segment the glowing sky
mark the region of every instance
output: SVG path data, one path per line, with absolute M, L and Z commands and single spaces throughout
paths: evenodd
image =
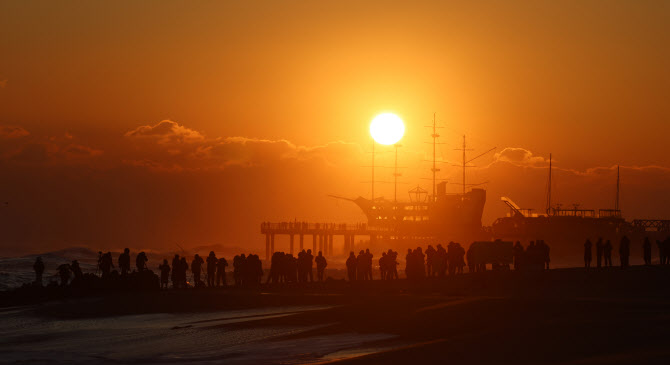
M 462 135 L 466 133 L 475 153 L 498 147 L 471 172 L 473 182 L 490 181 L 486 224 L 502 213 L 495 196 L 516 193 L 521 204 L 542 208 L 545 171 L 528 170 L 528 166 L 542 167 L 551 151 L 559 168 L 565 169 L 562 192 L 567 204 L 593 196 L 580 183 L 597 192 L 611 188 L 611 167 L 617 164 L 652 173 L 629 178 L 626 207 L 631 214 L 669 217 L 666 169 L 670 166 L 666 145 L 670 131 L 670 7 L 668 1 L 255 1 L 113 1 L 7 1 L 0 3 L 0 163 L 3 170 L 0 199 L 13 202 L 0 221 L 11 245 L 61 246 L 94 241 L 122 226 L 106 246 L 132 235 L 148 246 L 158 246 L 166 236 L 206 243 L 256 245 L 258 220 L 292 218 L 358 220 L 357 212 L 323 198 L 327 193 L 368 196 L 367 172 L 370 120 L 383 110 L 401 115 L 407 128 L 402 143 L 405 190 L 429 175 L 427 159 L 430 122 L 435 111 L 441 131 L 439 158 L 457 162 Z M 245 188 L 272 191 L 248 211 L 240 212 L 230 206 Z M 82 218 L 98 210 L 109 223 L 88 222 L 85 232 L 73 233 Z M 578 180 L 594 171 L 608 171 L 603 181 Z M 526 166 L 521 172 L 495 165 L 503 160 Z M 458 177 L 457 168 L 444 164 L 442 179 Z M 184 217 L 179 210 L 204 214 L 197 223 Z M 272 179 L 273 187 L 249 184 L 262 177 Z M 592 204 L 608 205 L 612 195 L 609 191 Z M 388 196 L 393 187 L 379 187 Z M 197 178 L 183 171 L 198 170 Z M 320 210 L 307 199 L 317 199 Z M 323 184 L 304 183 L 309 178 Z M 152 222 L 148 232 L 142 222 Z M 253 169 L 264 164 L 264 173 Z

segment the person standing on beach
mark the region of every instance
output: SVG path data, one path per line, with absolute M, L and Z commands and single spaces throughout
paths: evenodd
M 144 271 L 147 267 L 147 263 L 148 259 L 145 252 L 141 252 L 137 255 L 136 259 L 136 263 L 137 271 L 140 272 Z
M 114 268 L 113 263 L 113 259 L 111 255 L 111 252 L 107 252 L 101 256 L 100 263 L 100 269 L 102 273 L 102 277 L 103 279 L 108 278 L 112 268 Z
M 365 275 L 365 280 L 373 280 L 372 271 L 373 259 L 373 255 L 368 248 L 367 250 L 366 248 L 365 257 L 365 272 L 364 277 Z
M 327 262 L 321 251 L 319 251 L 317 256 L 315 257 L 315 261 L 317 269 L 317 278 L 320 283 L 324 280 L 324 272 L 327 265 Z
M 436 270 L 434 269 L 435 265 L 434 264 L 435 262 L 434 257 L 435 259 L 436 250 L 431 246 L 433 245 L 428 245 L 428 246 L 425 252 L 426 258 L 427 275 L 430 277 L 434 276 L 436 274 Z
M 58 270 L 58 274 L 60 278 L 61 282 L 61 287 L 65 287 L 68 283 L 70 278 L 71 271 L 70 270 L 70 265 L 68 264 L 62 264 L 56 269 Z
M 129 248 L 125 248 L 123 253 L 120 254 L 117 262 L 119 267 L 121 271 L 121 275 L 124 276 L 130 272 L 130 253 Z
M 214 287 L 215 285 L 216 268 L 217 266 L 218 260 L 215 255 L 214 251 L 210 251 L 210 252 L 206 260 L 207 266 L 206 264 L 207 276 L 207 286 L 210 287 Z
M 225 269 L 228 265 L 228 264 L 224 257 L 222 257 L 218 259 L 217 263 L 216 282 L 216 286 L 222 285 L 223 287 L 227 286 L 226 274 Z
M 658 250 L 659 254 L 659 264 L 661 265 L 665 265 L 666 261 L 665 256 L 666 258 L 665 251 L 665 241 L 656 240 Z
M 592 259 L 592 244 L 591 242 L 588 238 L 584 244 L 584 258 L 585 268 L 589 270 L 590 266 Z
M 366 269 L 366 258 L 365 251 L 361 250 L 356 258 L 357 270 L 356 276 L 356 280 L 366 280 L 366 275 L 365 277 Z
M 202 268 L 202 264 L 204 264 L 204 260 L 197 254 L 195 254 L 194 258 L 191 265 L 191 270 L 193 274 L 194 286 L 197 287 L 201 286 L 201 280 L 200 280 Z
M 161 273 L 161 278 L 160 285 L 161 289 L 163 288 L 167 289 L 168 287 L 168 281 L 170 273 L 170 267 L 167 259 L 164 259 L 162 265 L 159 265 L 159 270 Z
M 306 273 L 309 278 L 309 282 L 313 282 L 313 272 L 314 256 L 312 253 L 311 249 L 308 249 L 305 256 L 306 262 L 305 267 L 306 269 Z
M 35 282 L 36 285 L 41 287 L 43 285 L 42 276 L 45 269 L 45 266 L 43 262 L 41 257 L 37 257 L 35 262 L 33 266 L 33 268 L 35 272 L 36 277 Z
M 607 240 L 603 248 L 604 262 L 605 267 L 611 267 L 612 265 L 612 260 L 611 258 L 613 247 L 610 241 L 611 240 Z
M 348 277 L 349 281 L 355 281 L 356 279 L 357 263 L 356 257 L 353 251 L 351 251 L 349 256 L 346 262 L 347 272 L 348 270 Z
M 620 259 L 621 268 L 624 269 L 628 268 L 629 264 L 630 248 L 630 240 L 626 237 L 628 236 L 623 236 L 621 240 L 619 249 Z
M 647 266 L 651 265 L 651 243 L 648 237 L 645 237 L 645 239 L 643 245 L 643 253 L 644 261 Z
M 77 260 L 73 260 L 70 266 L 72 273 L 74 274 L 74 278 L 78 280 L 83 280 L 83 273 L 79 264 Z
M 181 262 L 180 258 L 179 260 L 179 255 L 175 254 L 173 259 L 172 260 L 172 287 L 174 288 L 178 288 L 179 286 L 179 266 Z
M 596 245 L 596 265 L 599 270 L 601 267 L 601 261 L 602 259 L 604 246 L 602 237 L 600 237 L 597 242 Z
M 183 288 L 187 288 L 187 282 L 186 273 L 189 268 L 187 262 L 186 257 L 181 257 L 178 267 L 179 268 L 178 273 L 179 286 Z

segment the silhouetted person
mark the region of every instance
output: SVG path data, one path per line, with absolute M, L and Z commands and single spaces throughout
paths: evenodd
M 447 274 L 447 252 L 442 245 L 438 243 L 437 248 L 435 251 L 435 256 L 433 259 L 433 270 L 437 272 L 437 276 L 442 277 Z M 464 256 L 466 251 L 463 251 Z
M 666 246 L 665 242 L 666 241 L 656 240 L 659 256 L 659 261 L 660 265 L 665 265 L 666 263 L 666 249 L 665 251 Z
M 244 254 L 240 255 L 236 255 L 233 259 L 233 275 L 236 287 L 237 286 L 241 286 L 242 282 L 242 268 L 243 262 L 245 258 Z M 274 262 L 271 266 L 271 272 L 273 267 L 277 267 L 276 266 Z M 273 258 L 275 258 L 275 256 L 273 253 Z
M 366 248 L 365 255 L 365 270 L 364 274 L 365 280 L 371 280 L 373 279 L 372 274 L 372 269 L 373 255 L 368 248 L 367 250 Z
M 112 259 L 111 252 L 107 252 L 107 253 L 101 255 L 100 259 L 99 260 L 99 267 L 102 273 L 102 278 L 106 278 L 108 277 L 110 273 L 112 268 L 114 268 L 113 262 Z
M 120 254 L 118 260 L 118 264 L 119 268 L 121 271 L 121 275 L 125 275 L 129 273 L 130 271 L 131 260 L 130 257 L 130 252 L 129 248 L 125 248 L 123 253 Z
M 357 267 L 356 280 L 366 280 L 366 257 L 365 252 L 364 250 L 360 250 L 359 254 L 356 258 Z
M 584 260 L 585 268 L 589 270 L 590 266 L 592 259 L 592 245 L 591 240 L 587 239 L 584 245 Z
M 382 254 L 378 262 L 379 263 L 380 273 L 381 280 L 386 280 L 388 276 L 388 266 L 389 268 L 388 260 L 386 252 L 382 252 Z
M 463 274 L 463 269 L 465 265 L 465 250 L 461 245 L 460 243 L 456 243 L 456 247 L 455 248 L 457 257 L 456 259 L 457 269 L 457 273 L 459 274 Z
M 611 240 L 607 240 L 603 248 L 604 263 L 605 267 L 611 267 L 612 265 L 612 255 L 613 247 L 610 241 Z
M 178 267 L 179 268 L 178 273 L 178 278 L 180 287 L 185 288 L 187 287 L 187 283 L 186 274 L 187 270 L 189 269 L 187 261 L 185 257 L 181 257 Z
M 349 281 L 355 281 L 356 279 L 357 265 L 357 260 L 355 255 L 353 251 L 352 251 L 346 261 L 346 265 L 348 274 L 348 277 Z
M 520 242 L 521 241 L 516 241 L 516 242 L 513 248 L 513 260 L 514 270 L 518 270 L 521 268 L 521 264 L 522 258 L 524 254 L 524 249 Z
M 428 246 L 425 252 L 426 258 L 426 262 L 427 274 L 430 278 L 430 276 L 434 276 L 436 274 L 435 265 L 435 258 L 436 250 L 431 246 L 433 245 L 428 245 Z
M 449 276 L 452 276 L 456 274 L 457 267 L 458 263 L 458 255 L 456 245 L 456 243 L 452 241 L 448 244 L 447 248 L 448 266 L 448 272 Z
M 68 264 L 61 264 L 57 269 L 60 279 L 61 283 L 61 287 L 65 287 L 68 283 L 70 278 L 71 271 L 70 270 L 70 265 Z
M 596 264 L 597 268 L 601 268 L 601 262 L 604 251 L 604 247 L 603 240 L 602 238 L 599 238 L 596 244 Z
M 316 264 L 317 270 L 317 278 L 320 283 L 324 280 L 324 273 L 325 269 L 327 266 L 327 261 L 324 256 L 323 257 L 322 251 L 319 251 L 317 256 L 314 258 Z
M 309 282 L 313 282 L 313 266 L 315 257 L 313 255 L 311 249 L 308 249 L 306 253 L 305 260 L 306 258 L 306 273 L 309 278 Z
M 216 254 L 212 251 L 211 250 L 206 260 L 207 280 L 207 286 L 210 287 L 214 287 L 215 285 L 215 281 L 216 271 L 218 260 L 215 255 Z
M 178 288 L 180 285 L 179 274 L 180 262 L 181 264 L 180 256 L 176 253 L 172 261 L 172 278 L 173 288 Z
M 148 259 L 145 252 L 141 252 L 137 255 L 136 259 L 136 263 L 137 271 L 141 272 L 148 268 L 147 267 L 147 263 Z
M 43 262 L 41 257 L 37 257 L 35 262 L 33 266 L 33 268 L 35 272 L 36 277 L 35 282 L 36 285 L 41 286 L 43 285 L 42 277 L 45 269 L 45 266 Z
M 70 266 L 70 268 L 73 274 L 75 279 L 80 280 L 84 279 L 83 278 L 83 273 L 81 268 L 77 260 L 73 260 Z
M 413 279 L 415 275 L 414 274 L 416 270 L 415 267 L 415 261 L 413 258 L 412 248 L 408 248 L 406 256 L 406 263 L 405 272 L 407 279 Z
M 164 259 L 162 264 L 158 266 L 161 273 L 160 287 L 163 288 L 168 288 L 168 282 L 171 268 L 168 263 L 168 259 Z
M 648 237 L 645 237 L 643 245 L 643 254 L 645 265 L 651 265 L 651 243 Z
M 619 251 L 621 268 L 624 269 L 628 267 L 629 266 L 630 246 L 630 240 L 626 237 L 628 236 L 623 236 L 620 243 Z
M 220 257 L 217 262 L 216 281 L 216 286 L 222 285 L 223 287 L 227 286 L 226 275 L 226 274 L 225 270 L 228 265 L 228 264 L 224 257 Z
M 549 271 L 550 265 L 550 248 L 548 244 L 543 240 L 540 240 L 540 250 L 542 255 L 542 259 L 544 264 L 544 268 Z
M 204 264 L 204 260 L 197 254 L 195 254 L 194 258 L 191 265 L 191 270 L 193 274 L 194 286 L 197 287 L 201 286 L 201 280 L 202 264 Z

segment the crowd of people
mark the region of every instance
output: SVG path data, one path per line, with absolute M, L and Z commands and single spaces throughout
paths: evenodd
M 313 268 L 315 263 L 317 270 L 317 281 L 324 281 L 324 271 L 327 265 L 327 261 L 323 255 L 322 251 L 319 251 L 317 256 L 314 256 L 311 249 L 303 250 L 296 257 L 289 253 L 281 252 L 276 252 L 272 254 L 271 261 L 270 272 L 265 283 L 279 284 L 277 283 L 298 283 L 313 282 Z
M 596 268 L 607 267 L 612 267 L 612 253 L 614 248 L 610 240 L 604 240 L 600 237 L 596 242 L 595 246 L 596 262 Z M 630 266 L 631 242 L 627 236 L 623 236 L 620 241 L 618 251 L 619 255 L 620 267 L 624 269 Z M 659 264 L 664 265 L 669 263 L 668 254 L 670 251 L 670 236 L 664 240 L 656 240 L 659 256 Z M 642 255 L 644 262 L 647 266 L 652 264 L 652 244 L 649 238 L 645 237 L 642 246 Z M 593 258 L 593 244 L 588 238 L 584 244 L 584 264 L 586 269 L 590 269 Z
M 139 277 L 150 285 L 155 281 L 160 288 L 168 288 L 171 280 L 173 288 L 202 287 L 226 287 L 228 262 L 222 257 L 218 258 L 213 251 L 204 259 L 196 253 L 189 266 L 187 258 L 176 254 L 170 264 L 166 258 L 158 267 L 158 275 L 154 275 L 148 266 L 148 258 L 146 252 L 139 252 L 135 257 L 135 269 L 131 270 L 131 252 L 127 247 L 118 257 L 116 270 L 111 252 L 99 252 L 96 274 L 84 274 L 78 260 L 58 266 L 57 273 L 61 286 L 92 279 L 111 280 Z M 510 249 L 495 244 L 499 242 L 474 242 L 466 251 L 460 243 L 450 242 L 444 247 L 440 244 L 427 246 L 425 251 L 420 247 L 408 249 L 405 259 L 405 274 L 407 279 L 414 280 L 429 277 L 441 277 L 463 274 L 466 265 L 469 273 L 485 271 L 490 264 L 494 270 L 509 270 L 512 263 L 514 270 L 538 270 L 549 269 L 550 259 L 550 247 L 542 240 L 535 240 L 524 248 L 518 240 L 511 248 L 511 259 L 491 259 L 491 247 L 501 247 L 505 253 Z M 266 284 L 297 283 L 315 282 L 313 271 L 316 265 L 316 281 L 322 282 L 328 262 L 320 250 L 315 257 L 310 249 L 298 253 L 297 257 L 289 253 L 275 252 L 271 258 Z M 241 255 L 234 256 L 232 264 L 233 281 L 236 286 L 254 287 L 260 285 L 264 274 L 263 265 L 257 254 Z M 349 281 L 362 281 L 373 280 L 373 254 L 367 249 L 355 254 L 352 250 L 345 262 L 347 277 Z M 599 238 L 594 245 L 588 238 L 584 244 L 584 266 L 589 270 L 595 254 L 595 268 L 611 267 L 614 248 L 610 240 Z M 378 258 L 379 279 L 384 280 L 398 279 L 398 252 L 388 249 Z M 618 251 L 621 268 L 628 268 L 631 251 L 631 240 L 624 236 L 619 243 Z M 660 265 L 670 264 L 670 236 L 662 241 L 657 240 Z M 642 245 L 642 256 L 646 265 L 652 265 L 652 242 L 646 237 Z M 45 269 L 44 261 L 38 256 L 33 266 L 36 276 L 35 283 L 41 286 Z
M 550 247 L 546 244 L 544 240 L 539 240 L 535 241 L 530 241 L 529 245 L 525 248 L 521 245 L 520 241 L 516 242 L 513 248 L 514 266 L 514 270 L 521 270 L 525 269 L 536 270 L 549 269 L 550 261 Z
M 359 253 L 357 257 L 353 251 L 352 251 L 346 261 L 347 272 L 347 276 L 350 281 L 359 280 L 372 280 L 373 255 L 368 249 L 359 251 Z

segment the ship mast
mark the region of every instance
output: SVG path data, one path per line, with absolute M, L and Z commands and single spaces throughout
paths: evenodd
M 436 133 L 436 121 L 435 114 L 434 112 L 433 125 L 433 131 L 432 135 L 433 139 L 433 161 L 432 159 L 433 166 L 431 170 L 432 172 L 432 186 L 433 190 L 432 199 L 434 201 L 436 201 L 436 172 L 440 171 L 436 167 L 436 149 L 437 139 L 440 135 Z
M 466 142 L 465 135 L 463 135 L 462 159 L 463 162 L 462 167 L 462 190 L 464 196 L 466 192 Z
M 474 167 L 476 166 L 467 165 L 471 162 L 483 156 L 496 149 L 496 146 L 479 155 L 466 161 L 466 151 L 471 151 L 474 149 L 466 149 L 466 137 L 467 136 L 463 135 L 463 143 L 462 148 L 454 149 L 458 151 L 462 151 L 462 166 L 461 164 L 462 170 L 462 190 L 463 196 L 465 195 L 467 186 L 466 181 L 466 167 Z M 473 184 L 469 184 L 471 186 L 475 186 L 480 185 L 486 183 Z
M 549 167 L 549 172 L 548 187 L 547 196 L 546 211 L 547 215 L 550 215 L 551 209 L 551 203 L 552 175 L 552 155 L 550 152 Z

